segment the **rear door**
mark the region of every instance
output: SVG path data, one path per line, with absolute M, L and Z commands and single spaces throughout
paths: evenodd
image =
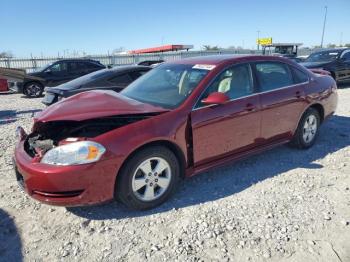
M 309 80 L 307 75 L 303 72 L 282 62 L 268 61 L 266 62 L 259 62 L 255 63 L 255 70 L 259 86 L 261 106 L 261 115 L 262 119 L 261 128 L 261 133 L 264 143 L 269 143 L 277 140 L 290 138 L 299 120 L 300 115 L 306 105 L 304 88 L 305 88 Z
M 228 68 L 219 74 L 202 95 L 198 103 L 195 107 L 191 114 L 193 145 L 194 166 L 199 166 L 208 162 L 233 154 L 249 150 L 256 144 L 260 135 L 260 106 L 259 95 L 255 91 L 253 77 L 251 68 L 249 64 L 240 64 Z M 231 100 L 225 104 L 205 106 L 200 101 L 208 96 L 211 92 L 221 92 L 226 94 Z

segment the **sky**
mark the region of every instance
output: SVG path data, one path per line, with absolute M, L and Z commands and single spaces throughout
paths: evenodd
M 350 0 L 269 0 L 265 1 L 253 0 L 175 0 L 63 0 L 55 1 L 33 0 L 0 0 L 0 51 L 11 51 L 16 57 L 45 56 L 55 56 L 59 53 L 85 52 L 89 54 L 106 54 L 120 47 L 129 50 L 158 46 L 164 44 L 192 44 L 197 51 L 204 45 L 217 45 L 221 47 L 238 46 L 246 48 L 256 48 L 257 31 L 260 31 L 260 37 L 272 37 L 274 42 L 300 42 L 307 46 L 320 45 L 323 25 L 325 6 L 328 5 L 328 11 L 324 43 L 350 43 Z

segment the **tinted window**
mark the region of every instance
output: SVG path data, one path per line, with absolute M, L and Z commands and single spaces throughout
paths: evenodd
M 350 51 L 348 51 L 342 55 L 342 58 L 346 61 L 350 61 Z
M 93 69 L 102 68 L 102 66 L 94 63 L 86 62 L 83 64 L 89 69 Z
M 153 69 L 143 76 L 137 79 L 121 92 L 124 95 L 130 98 L 143 102 L 161 106 L 168 108 L 175 108 L 181 104 L 192 92 L 207 74 L 209 70 L 198 68 L 193 65 L 185 64 L 186 65 L 178 64 L 163 64 Z
M 135 80 L 141 76 L 148 72 L 148 70 L 146 71 L 139 71 L 129 72 L 130 77 L 134 80 Z
M 118 85 L 127 84 L 131 83 L 132 80 L 130 78 L 127 74 L 123 74 L 116 76 L 108 80 L 109 81 L 113 83 L 114 84 Z
M 59 62 L 61 63 L 57 63 L 53 65 L 49 68 L 52 72 L 60 72 L 67 71 L 67 63 L 65 62 Z
M 292 70 L 294 75 L 294 81 L 296 84 L 301 83 L 308 82 L 309 80 L 309 79 L 308 75 L 300 70 L 293 67 L 292 66 Z
M 218 92 L 225 93 L 230 99 L 234 99 L 246 96 L 254 93 L 254 89 L 253 84 L 251 68 L 249 64 L 245 64 L 243 65 L 239 65 L 231 67 L 227 69 L 223 72 L 218 75 L 203 94 L 200 100 L 204 99 L 214 92 Z M 199 104 L 195 107 L 199 107 L 203 106 L 200 101 Z
M 256 66 L 257 75 L 261 89 L 262 92 L 276 89 L 291 85 L 293 85 L 293 79 L 289 69 L 287 65 L 281 63 L 271 62 L 265 62 L 261 63 L 257 63 Z
M 80 62 L 71 62 L 69 63 L 70 67 L 70 70 L 75 71 L 80 71 L 85 69 L 86 67 L 84 63 Z
M 339 51 L 334 51 L 330 50 L 332 51 L 326 51 L 318 52 L 310 54 L 310 56 L 304 61 L 307 62 L 328 62 L 336 60 L 339 55 Z

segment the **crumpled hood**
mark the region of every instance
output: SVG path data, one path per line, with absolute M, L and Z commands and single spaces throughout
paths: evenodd
M 299 63 L 299 64 L 307 68 L 321 68 L 321 67 L 329 64 L 329 62 L 303 62 Z
M 113 91 L 107 91 L 97 90 L 95 91 L 90 91 L 77 94 L 52 105 L 36 115 L 34 119 L 36 123 L 37 121 L 44 122 L 62 120 L 70 120 L 77 121 L 102 117 L 121 115 L 126 115 L 152 113 L 164 112 L 169 110 L 140 102 L 126 97 Z

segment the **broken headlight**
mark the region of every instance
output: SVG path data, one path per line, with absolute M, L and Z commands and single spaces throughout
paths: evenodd
M 42 158 L 41 163 L 44 163 L 54 165 L 61 165 L 65 166 L 70 165 L 76 165 L 90 163 L 98 161 L 105 152 L 105 148 L 101 145 L 95 142 L 89 141 L 79 141 L 81 142 L 76 142 L 56 147 L 48 151 Z

